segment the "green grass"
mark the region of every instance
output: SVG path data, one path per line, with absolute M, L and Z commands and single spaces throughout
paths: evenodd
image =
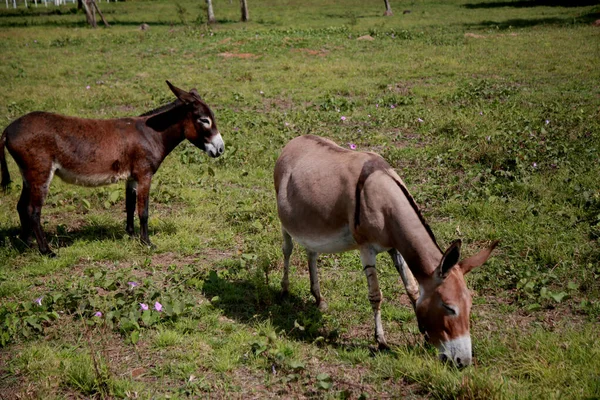
M 153 181 L 150 210 L 151 251 L 125 235 L 124 190 L 120 185 L 94 189 L 75 187 L 54 179 L 43 213 L 44 229 L 59 258 L 48 259 L 19 243 L 16 205 L 20 191 L 18 167 L 8 156 L 14 182 L 10 192 L 0 195 L 0 335 L 0 392 L 5 398 L 134 397 L 381 398 L 599 398 L 600 238 L 600 77 L 596 19 L 600 19 L 600 8 L 586 1 L 568 2 L 419 1 L 393 4 L 394 16 L 383 18 L 383 3 L 365 6 L 363 1 L 251 1 L 249 23 L 240 23 L 238 2 L 214 1 L 217 25 L 204 26 L 203 2 L 157 0 L 99 4 L 112 27 L 90 30 L 72 6 L 0 9 L 0 127 L 29 111 L 42 110 L 84 117 L 104 118 L 137 115 L 172 100 L 165 79 L 182 88 L 196 87 L 214 111 L 227 148 L 223 157 L 211 160 L 187 142 L 167 157 Z M 467 278 L 473 291 L 472 334 L 476 365 L 460 372 L 438 363 L 434 350 L 424 345 L 395 270 L 384 255 L 379 260 L 385 330 L 393 352 L 373 353 L 373 327 L 365 280 L 357 253 L 320 256 L 321 287 L 330 309 L 321 314 L 313 304 L 303 252 L 297 247 L 292 258 L 290 297 L 279 298 L 282 258 L 271 171 L 281 148 L 293 137 L 307 132 L 382 154 L 404 178 L 443 247 L 460 236 L 468 255 L 490 240 L 502 240 L 490 261 Z M 170 311 L 141 313 L 138 302 L 154 305 L 157 300 Z M 151 25 L 147 32 L 137 29 L 142 22 Z M 356 40 L 367 34 L 375 40 Z M 42 296 L 42 307 L 32 304 Z M 132 290 L 129 281 L 141 284 Z

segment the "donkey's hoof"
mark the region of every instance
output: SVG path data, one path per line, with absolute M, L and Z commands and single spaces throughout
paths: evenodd
M 382 342 L 378 342 L 378 350 L 381 351 L 389 351 L 390 349 L 389 345 L 384 341 Z
M 282 290 L 275 295 L 276 299 L 277 302 L 280 303 L 284 302 L 289 299 L 289 291 L 284 291 Z
M 41 251 L 41 254 L 49 258 L 56 258 L 57 256 L 52 250 L 48 249 L 47 250 Z
M 325 301 L 321 300 L 317 305 L 317 308 L 320 310 L 318 311 L 324 312 L 328 310 L 328 305 Z
M 155 249 L 156 247 L 153 243 L 148 240 L 146 240 L 142 239 L 141 241 L 142 245 L 143 245 L 150 249 Z

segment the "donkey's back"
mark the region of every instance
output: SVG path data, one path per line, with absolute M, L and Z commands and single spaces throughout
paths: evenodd
M 364 204 L 357 204 L 357 190 L 361 190 L 369 177 L 375 172 L 393 176 L 400 179 L 385 160 L 375 153 L 351 151 L 343 148 L 328 139 L 311 135 L 296 137 L 286 145 L 277 161 L 274 174 L 278 213 L 283 228 L 300 243 L 307 248 L 316 252 L 333 253 L 357 248 L 358 244 L 356 240 L 362 235 L 357 230 L 358 218 L 370 210 L 364 210 Z M 379 184 L 378 191 L 384 190 Z

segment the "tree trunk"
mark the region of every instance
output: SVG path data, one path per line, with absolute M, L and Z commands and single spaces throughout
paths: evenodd
M 97 27 L 95 15 L 95 11 L 91 2 L 91 0 L 78 0 L 78 8 L 83 9 L 86 15 L 86 17 L 88 24 L 94 28 L 96 28 Z
M 95 0 L 90 0 L 90 1 L 93 5 L 100 16 L 103 22 L 106 27 L 109 27 L 109 25 L 108 23 L 101 12 Z
M 208 23 L 214 23 L 216 22 L 215 18 L 212 4 L 212 0 L 206 0 L 208 17 Z
M 393 15 L 393 13 L 390 5 L 389 0 L 384 0 L 386 8 L 386 10 L 384 14 L 384 16 L 389 16 Z
M 247 3 L 247 0 L 240 0 L 241 10 L 241 20 L 242 22 L 246 22 L 249 21 L 249 15 Z

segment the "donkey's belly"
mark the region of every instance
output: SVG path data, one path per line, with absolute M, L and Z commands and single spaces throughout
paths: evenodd
M 107 173 L 98 173 L 84 174 L 64 168 L 59 164 L 54 164 L 54 174 L 60 177 L 64 182 L 82 186 L 89 186 L 91 187 L 107 185 L 129 178 L 130 175 L 128 171 L 123 171 L 117 172 L 111 171 Z
M 289 232 L 296 242 L 305 247 L 307 250 L 319 253 L 338 253 L 359 248 L 351 233 L 349 227 L 344 227 L 343 229 L 336 232 L 330 232 L 326 233 L 305 235 L 301 234 L 296 234 Z

